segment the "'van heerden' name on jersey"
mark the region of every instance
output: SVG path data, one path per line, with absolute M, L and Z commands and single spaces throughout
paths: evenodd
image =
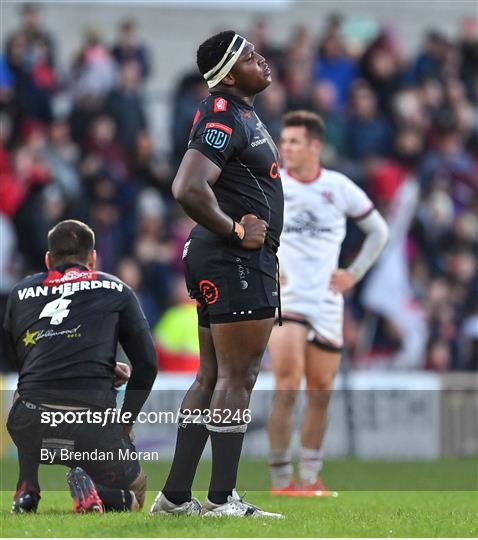
M 18 295 L 20 301 L 31 298 L 43 296 L 45 297 L 59 294 L 64 295 L 71 294 L 79 291 L 101 289 L 101 288 L 115 290 L 119 292 L 123 292 L 123 284 L 118 282 L 107 280 L 92 280 L 90 281 L 79 281 L 71 283 L 64 283 L 53 287 L 45 285 L 24 288 L 17 291 Z

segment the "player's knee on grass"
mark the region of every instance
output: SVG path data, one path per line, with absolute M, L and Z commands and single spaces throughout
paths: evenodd
M 147 477 L 142 470 L 141 470 L 137 478 L 129 485 L 128 489 L 133 492 L 139 505 L 139 509 L 142 509 L 144 505 L 146 493 L 147 485 Z

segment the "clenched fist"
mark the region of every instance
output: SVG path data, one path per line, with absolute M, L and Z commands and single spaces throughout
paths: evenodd
M 252 214 L 247 214 L 242 217 L 240 223 L 244 228 L 245 233 L 244 238 L 241 242 L 241 246 L 246 249 L 259 249 L 265 242 L 268 225 L 265 221 Z

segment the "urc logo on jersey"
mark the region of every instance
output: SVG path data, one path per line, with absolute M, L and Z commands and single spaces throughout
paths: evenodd
M 270 168 L 269 173 L 270 178 L 274 179 L 272 180 L 280 179 L 280 166 L 279 162 L 273 162 Z
M 206 124 L 206 128 L 203 135 L 203 141 L 210 146 L 217 150 L 224 150 L 229 142 L 233 130 L 229 127 L 217 122 L 210 122 Z

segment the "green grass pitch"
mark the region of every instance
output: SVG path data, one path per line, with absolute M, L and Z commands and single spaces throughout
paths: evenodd
M 64 477 L 66 469 L 61 467 L 42 467 L 40 477 L 43 489 L 38 515 L 10 515 L 9 510 L 17 471 L 15 460 L 5 460 L 0 465 L 1 475 L 0 510 L 1 514 L 0 531 L 3 537 L 295 537 L 476 537 L 478 533 L 478 470 L 476 460 L 444 460 L 437 462 L 410 462 L 392 463 L 339 460 L 327 462 L 324 477 L 330 487 L 340 489 L 339 498 L 305 499 L 270 496 L 267 491 L 267 469 L 264 462 L 244 461 L 241 466 L 238 489 L 248 489 L 247 500 L 265 509 L 285 513 L 286 520 L 226 518 L 150 517 L 147 513 L 157 490 L 167 474 L 169 463 L 146 463 L 145 468 L 151 483 L 144 512 L 134 514 L 76 515 L 71 513 L 72 501 L 67 491 L 58 491 L 65 482 Z M 202 500 L 211 465 L 206 463 L 199 470 L 195 495 Z

